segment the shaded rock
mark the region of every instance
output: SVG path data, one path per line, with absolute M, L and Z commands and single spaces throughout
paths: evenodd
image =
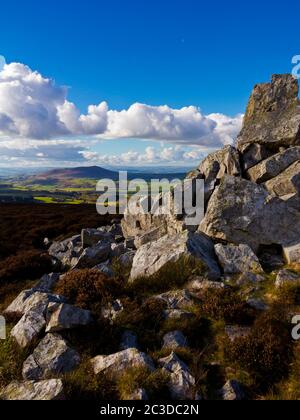
M 249 246 L 241 244 L 237 246 L 235 245 L 228 245 L 216 244 L 215 247 L 215 251 L 221 265 L 223 269 L 226 274 L 235 274 L 242 273 L 245 271 L 260 272 L 264 272 L 257 257 Z
M 123 266 L 128 268 L 132 268 L 133 262 L 136 252 L 134 251 L 130 251 L 120 256 L 117 261 Z
M 99 243 L 101 241 L 108 241 L 108 242 L 113 240 L 113 234 L 106 231 L 102 231 L 95 229 L 83 229 L 81 233 L 81 239 L 82 247 L 84 248 L 93 247 Z
M 131 348 L 118 353 L 107 356 L 98 356 L 91 360 L 92 366 L 95 374 L 97 375 L 101 373 L 110 375 L 113 377 L 117 377 L 125 371 L 132 368 L 145 368 L 150 371 L 154 371 L 154 367 L 152 359 L 144 353 L 140 352 L 135 348 Z
M 266 182 L 264 185 L 268 192 L 279 197 L 285 197 L 285 201 L 287 201 L 294 195 L 299 196 L 300 194 L 300 161 L 298 160 L 290 166 L 276 177 Z M 289 196 L 287 200 L 285 196 Z M 298 207 L 298 211 L 300 210 Z
M 237 339 L 240 338 L 244 338 L 248 336 L 251 332 L 251 328 L 247 327 L 238 326 L 234 326 L 230 325 L 225 327 L 225 332 L 227 335 L 230 341 L 233 342 Z
M 248 283 L 252 283 L 256 284 L 265 281 L 265 277 L 262 275 L 251 272 L 245 272 L 240 275 L 236 282 L 236 284 L 240 286 L 244 285 Z
M 71 305 L 65 304 L 54 304 L 49 304 L 47 312 L 47 323 L 46 332 L 57 332 L 89 325 L 93 322 L 93 317 L 91 312 L 86 310 L 81 309 Z
M 273 75 L 271 83 L 256 85 L 250 98 L 244 120 L 243 128 L 238 138 L 238 148 L 242 153 L 249 144 L 257 143 L 266 146 L 270 149 L 277 150 L 283 146 L 291 146 L 299 144 L 300 140 L 299 132 L 300 122 L 300 118 L 298 94 L 298 80 L 289 74 L 284 75 Z
M 288 207 L 286 203 L 278 198 L 269 196 L 267 191 L 263 187 L 248 181 L 238 178 L 227 176 L 222 179 L 220 186 L 218 186 L 210 200 L 205 218 L 200 225 L 199 230 L 212 238 L 236 244 L 246 244 L 250 246 L 255 253 L 261 245 L 283 245 L 299 238 L 300 232 L 300 213 Z
M 247 174 L 251 181 L 258 183 L 262 183 L 276 177 L 284 171 L 291 165 L 295 162 L 300 160 L 300 146 L 295 146 L 297 147 L 292 147 L 280 153 L 274 155 L 263 161 L 249 170 Z
M 29 346 L 34 340 L 38 338 L 41 333 L 45 328 L 46 322 L 44 315 L 39 313 L 35 311 L 30 311 L 25 313 L 21 319 L 15 326 L 11 331 L 11 335 L 15 340 L 21 348 L 25 348 Z
M 45 274 L 37 284 L 34 288 L 34 290 L 47 293 L 50 293 L 58 281 L 60 277 L 60 274 L 58 273 L 52 273 L 50 274 Z
M 243 153 L 241 156 L 241 159 L 243 170 L 246 171 L 256 165 L 260 162 L 268 158 L 272 155 L 272 152 L 268 151 L 265 147 L 259 144 L 254 144 L 254 143 L 242 147 Z
M 41 400 L 64 400 L 64 393 L 63 384 L 61 380 L 57 379 L 52 379 L 38 382 L 31 381 L 21 382 L 13 382 L 6 387 L 0 394 L 0 399 L 5 400 L 16 400 L 20 401 Z
M 125 239 L 124 244 L 125 248 L 131 249 L 133 250 L 137 249 L 135 247 L 134 241 L 135 243 L 135 237 L 127 237 L 129 238 Z
M 46 379 L 52 376 L 64 374 L 73 370 L 80 364 L 80 356 L 75 350 L 71 349 L 63 338 L 56 334 L 47 334 L 45 338 L 41 341 L 31 356 L 28 357 L 24 363 L 22 372 L 24 380 L 37 380 Z
M 171 350 L 176 351 L 177 348 L 181 348 L 188 347 L 188 341 L 181 331 L 175 331 L 167 334 L 163 337 L 163 348 L 165 348 Z
M 50 247 L 48 251 L 50 256 L 57 258 L 60 261 L 65 263 L 69 261 L 72 255 L 72 253 L 76 247 L 81 247 L 81 239 L 80 235 L 77 235 L 60 242 L 54 242 Z
M 168 233 L 166 228 L 167 227 L 163 225 L 161 226 L 153 229 L 139 236 L 137 236 L 134 242 L 135 247 L 138 249 L 142 246 L 154 241 L 157 241 Z
M 289 270 L 285 269 L 281 270 L 280 270 L 277 276 L 275 285 L 277 289 L 287 284 L 291 284 L 299 282 L 300 284 L 300 275 Z
M 190 232 L 184 232 L 184 233 L 173 236 L 168 235 L 155 242 L 150 243 L 141 247 L 137 252 L 134 258 L 133 265 L 131 272 L 131 282 L 140 277 L 148 277 L 156 273 L 168 263 L 178 261 L 183 257 L 190 257 L 198 259 L 202 262 L 207 270 L 208 277 L 212 279 L 218 279 L 220 276 L 220 271 L 217 262 L 216 263 L 213 244 L 208 238 L 200 234 L 194 234 Z
M 123 333 L 121 339 L 120 350 L 122 351 L 134 348 L 138 349 L 138 339 L 137 335 L 133 332 L 128 330 Z
M 169 387 L 172 398 L 176 400 L 194 400 L 196 392 L 195 389 L 195 380 L 186 364 L 179 359 L 177 355 L 173 352 L 170 356 L 159 360 L 160 366 L 169 374 L 170 378 Z
M 110 264 L 110 262 L 109 260 L 105 262 L 98 265 L 92 268 L 99 271 L 109 277 L 114 277 L 115 275 L 115 274 Z
M 232 380 L 227 382 L 224 386 L 219 392 L 220 397 L 224 400 L 231 401 L 235 401 L 244 400 L 245 398 L 245 393 L 242 386 L 238 381 Z
M 111 242 L 100 242 L 95 246 L 90 248 L 86 248 L 78 259 L 74 264 L 74 268 L 82 269 L 87 268 L 91 268 L 101 263 L 106 261 L 110 256 L 111 252 Z
M 114 243 L 111 246 L 111 257 L 113 258 L 117 258 L 129 251 L 130 250 L 125 248 L 124 243 L 118 243 L 120 244 Z
M 22 317 L 26 312 L 32 311 L 44 315 L 48 304 L 52 302 L 61 303 L 65 301 L 64 297 L 47 293 L 37 292 L 34 289 L 21 292 L 19 296 L 14 300 L 4 312 L 7 315 Z

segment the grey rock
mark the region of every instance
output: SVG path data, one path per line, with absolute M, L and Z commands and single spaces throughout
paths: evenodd
M 194 313 L 185 310 L 177 309 L 168 309 L 170 310 L 165 310 L 163 314 L 164 314 L 165 320 L 169 321 L 170 320 L 183 321 L 192 319 L 195 317 Z
M 99 271 L 109 277 L 114 277 L 115 275 L 115 274 L 110 264 L 110 262 L 109 260 L 105 262 L 98 265 L 92 268 Z
M 176 351 L 176 349 L 181 348 L 188 347 L 188 341 L 181 331 L 175 331 L 167 334 L 163 337 L 163 348 L 165 348 L 171 350 Z
M 41 333 L 45 328 L 46 322 L 44 315 L 34 311 L 30 311 L 25 313 L 21 319 L 14 327 L 11 331 L 11 335 L 15 340 L 21 348 L 25 348 L 29 346 L 34 340 L 38 338 Z
M 134 258 L 136 254 L 136 252 L 134 251 L 130 251 L 120 256 L 117 261 L 123 266 L 127 268 L 132 268 Z
M 101 373 L 104 374 L 108 374 L 113 377 L 117 377 L 129 369 L 136 368 L 145 368 L 150 371 L 154 371 L 154 367 L 152 359 L 144 353 L 140 352 L 135 348 L 131 348 L 118 353 L 107 356 L 98 356 L 92 359 L 91 362 L 94 372 L 97 375 Z
M 45 338 L 41 341 L 34 351 L 32 355 L 27 358 L 23 365 L 22 375 L 25 380 L 40 380 L 70 372 L 78 366 L 80 362 L 80 356 L 75 350 L 71 349 L 63 338 L 56 334 L 47 334 Z
M 152 299 L 158 300 L 164 303 L 168 309 L 184 309 L 192 305 L 193 304 L 193 300 L 190 294 L 187 290 L 178 290 L 176 291 L 172 291 L 168 292 L 158 295 L 154 296 Z
M 13 382 L 6 387 L 0 394 L 0 399 L 5 400 L 13 400 L 17 401 L 44 400 L 44 401 L 51 400 L 64 400 L 64 390 L 62 381 L 58 379 L 53 379 L 37 382 L 32 381 L 18 382 Z
M 102 241 L 104 242 L 100 242 L 95 246 L 90 248 L 86 248 L 83 252 L 74 266 L 74 268 L 82 269 L 87 268 L 91 268 L 101 263 L 106 261 L 110 256 L 111 252 L 111 244 L 110 242 Z
M 242 165 L 245 172 L 254 166 L 255 166 L 262 161 L 272 156 L 272 152 L 268 151 L 265 147 L 259 144 L 254 144 L 254 143 L 241 147 L 243 153 L 242 153 L 241 157 Z
M 104 232 L 96 229 L 83 229 L 81 233 L 81 239 L 82 247 L 84 248 L 93 247 L 99 243 L 101 241 L 108 241 L 108 242 L 113 240 L 113 234 L 105 231 Z
M 276 283 L 275 284 L 276 288 L 279 288 L 287 284 L 300 283 L 300 275 L 289 270 L 285 269 L 279 271 L 276 279 Z
M 235 380 L 232 380 L 227 382 L 224 386 L 219 392 L 220 397 L 224 400 L 229 401 L 235 401 L 244 400 L 245 398 L 245 393 L 242 386 L 239 382 Z
M 194 400 L 196 394 L 195 387 L 196 383 L 195 379 L 192 375 L 187 365 L 179 359 L 177 355 L 173 352 L 170 356 L 159 360 L 160 366 L 170 375 L 169 387 L 172 398 L 176 400 Z
M 220 278 L 220 271 L 215 258 L 213 243 L 206 237 L 200 234 L 194 234 L 190 232 L 183 232 L 185 233 L 174 235 L 175 236 L 168 235 L 155 242 L 150 243 L 141 247 L 137 252 L 134 259 L 130 277 L 132 281 L 140 277 L 148 277 L 156 273 L 168 263 L 179 261 L 182 257 L 190 257 L 198 259 L 206 266 L 207 272 L 207 276 L 213 280 Z
M 133 332 L 128 330 L 123 333 L 121 338 L 120 351 L 122 351 L 134 348 L 138 349 L 138 339 L 137 335 Z
M 296 241 L 291 243 L 290 243 L 283 246 L 283 250 L 284 256 L 288 264 L 297 263 L 299 263 L 300 261 L 300 242 Z
M 71 305 L 65 304 L 49 304 L 47 311 L 47 323 L 46 332 L 59 332 L 65 330 L 72 329 L 76 328 L 90 325 L 93 321 L 93 317 L 91 312 L 86 310 L 81 309 Z
M 251 272 L 245 272 L 240 275 L 236 282 L 237 285 L 242 286 L 248 283 L 252 283 L 255 284 L 262 283 L 264 280 L 265 282 L 265 277 L 262 275 Z
M 113 302 L 102 308 L 101 313 L 103 318 L 107 320 L 111 323 L 113 324 L 118 315 L 123 312 L 124 308 L 122 302 L 119 300 L 117 300 Z
M 235 274 L 242 273 L 245 271 L 261 273 L 264 272 L 257 257 L 249 246 L 244 244 L 236 245 L 227 245 L 217 244 L 214 248 L 220 263 L 224 270 L 225 274 Z
M 253 298 L 249 298 L 247 301 L 247 304 L 252 308 L 258 311 L 267 311 L 269 308 L 270 307 L 266 304 L 264 300 L 260 299 Z
M 195 293 L 200 292 L 204 290 L 210 289 L 214 289 L 216 290 L 225 288 L 225 284 L 222 282 L 218 282 L 210 281 L 202 277 L 193 277 L 195 278 L 191 279 L 187 286 L 187 288 L 191 293 Z
M 161 226 L 153 229 L 141 235 L 136 237 L 134 244 L 136 248 L 137 249 L 138 249 L 142 246 L 154 241 L 157 241 L 168 233 L 166 228 L 167 227 L 163 225 Z

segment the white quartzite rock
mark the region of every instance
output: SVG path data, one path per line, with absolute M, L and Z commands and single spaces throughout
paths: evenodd
M 22 400 L 26 401 L 35 400 L 64 400 L 64 393 L 63 384 L 61 380 L 57 379 L 52 379 L 38 382 L 31 381 L 19 382 L 13 382 L 6 387 L 0 394 L 0 399 L 5 400 Z

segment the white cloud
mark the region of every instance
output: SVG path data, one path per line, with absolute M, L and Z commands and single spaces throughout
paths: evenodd
M 158 107 L 137 103 L 122 111 L 109 110 L 107 102 L 102 102 L 98 105 L 89 105 L 87 114 L 81 114 L 75 104 L 67 100 L 68 91 L 66 87 L 56 85 L 54 81 L 44 77 L 39 73 L 20 63 L 6 64 L 0 74 L 0 133 L 24 138 L 41 139 L 57 138 L 59 136 L 84 135 L 115 139 L 122 138 L 128 138 L 147 139 L 186 144 L 193 144 L 203 147 L 220 147 L 225 144 L 233 143 L 241 127 L 242 121 L 242 115 L 233 118 L 220 114 L 203 115 L 197 107 L 191 106 L 178 109 L 173 109 L 166 105 Z

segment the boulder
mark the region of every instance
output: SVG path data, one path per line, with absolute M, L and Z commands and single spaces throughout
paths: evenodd
M 101 241 L 113 241 L 113 234 L 105 231 L 101 231 L 96 229 L 83 229 L 81 233 L 81 239 L 82 247 L 84 248 L 93 247 L 99 243 Z
M 244 400 L 245 398 L 245 393 L 242 386 L 238 381 L 234 380 L 229 380 L 219 392 L 219 395 L 222 400 L 229 401 L 235 401 Z
M 65 302 L 65 298 L 61 296 L 45 293 L 37 292 L 34 289 L 21 292 L 19 296 L 14 300 L 4 312 L 4 314 L 12 316 L 21 317 L 26 313 L 30 311 L 35 312 L 41 315 L 45 314 L 48 304 L 52 302 L 59 303 Z
M 139 369 L 144 367 L 150 371 L 154 371 L 154 367 L 152 359 L 144 353 L 142 353 L 135 348 L 131 348 L 118 353 L 107 356 L 98 356 L 91 360 L 91 363 L 95 374 L 108 374 L 112 377 L 117 377 L 125 371 L 129 369 L 135 368 Z
M 166 334 L 163 338 L 163 348 L 174 351 L 176 351 L 176 349 L 181 348 L 188 347 L 188 341 L 181 331 L 176 331 Z
M 137 252 L 134 258 L 130 277 L 132 282 L 133 281 L 140 277 L 149 277 L 157 272 L 169 263 L 173 263 L 178 261 L 182 258 L 187 257 L 195 258 L 204 264 L 208 276 L 212 279 L 218 279 L 220 276 L 220 271 L 215 258 L 213 243 L 205 236 L 201 234 L 195 234 L 186 231 L 186 232 L 172 236 L 168 235 L 155 242 L 152 242 L 141 247 Z
M 210 281 L 202 277 L 197 276 L 190 280 L 187 286 L 187 289 L 193 294 L 204 290 L 213 289 L 217 290 L 225 288 L 225 284 L 222 282 L 218 282 Z
M 93 317 L 91 311 L 84 310 L 68 304 L 58 304 L 54 303 L 49 305 L 47 311 L 47 323 L 46 332 L 58 332 L 62 331 L 90 325 L 93 321 Z
M 122 302 L 119 300 L 117 300 L 113 302 L 102 308 L 101 313 L 103 318 L 107 320 L 112 324 L 113 324 L 118 315 L 122 312 L 123 312 L 124 308 Z
M 111 258 L 117 258 L 129 251 L 129 249 L 126 249 L 124 245 L 124 243 L 113 243 L 111 246 Z
M 295 162 L 300 160 L 300 146 L 295 146 L 297 147 L 292 147 L 272 156 L 265 160 L 248 170 L 247 174 L 250 180 L 257 183 L 263 183 L 272 179 L 276 177 L 290 166 Z
M 132 331 L 127 330 L 129 331 L 124 331 L 121 338 L 120 351 L 122 351 L 134 348 L 138 349 L 138 338 L 136 334 Z
M 50 274 L 45 274 L 40 280 L 34 288 L 34 290 L 46 293 L 50 293 L 58 281 L 60 277 L 60 274 L 58 273 L 52 273 Z
M 288 264 L 296 263 L 300 263 L 300 242 L 297 241 L 284 245 L 283 250 L 284 256 Z
M 243 127 L 238 139 L 238 148 L 242 153 L 251 144 L 259 144 L 264 146 L 271 150 L 278 151 L 280 147 L 288 147 L 300 144 L 300 115 L 298 95 L 298 80 L 289 74 L 285 75 L 273 75 L 271 83 L 256 85 L 251 96 L 244 119 Z
M 33 341 L 37 339 L 46 326 L 46 321 L 44 315 L 39 313 L 35 311 L 30 311 L 25 313 L 21 319 L 14 327 L 11 331 L 11 335 L 15 340 L 21 348 L 25 348 L 29 346 Z
M 45 338 L 41 341 L 32 354 L 26 360 L 23 365 L 22 375 L 25 380 L 40 380 L 70 372 L 78 366 L 80 362 L 80 356 L 75 350 L 71 349 L 63 338 L 56 334 L 47 334 Z
M 127 268 L 132 268 L 133 262 L 136 252 L 134 251 L 130 251 L 120 256 L 117 260 L 118 263 Z
M 227 245 L 217 244 L 215 247 L 215 251 L 220 263 L 223 268 L 225 274 L 236 274 L 245 272 L 245 271 L 261 273 L 264 272 L 257 257 L 253 252 L 251 248 L 247 245 Z
M 167 292 L 153 297 L 151 298 L 162 302 L 165 303 L 167 309 L 184 309 L 192 305 L 193 304 L 193 300 L 190 294 L 187 290 L 177 290 L 173 291 Z
M 54 257 L 61 261 L 65 258 L 65 254 L 69 251 L 75 250 L 73 249 L 81 246 L 81 235 L 77 235 L 60 242 L 54 242 L 50 247 L 48 251 L 50 256 Z
M 299 197 L 300 193 L 300 160 L 298 160 L 295 162 L 284 171 L 274 178 L 266 182 L 264 185 L 267 190 L 270 194 L 275 195 L 279 197 L 283 197 L 283 199 L 288 200 L 295 195 Z M 298 206 L 298 212 L 300 209 Z M 286 198 L 284 197 L 289 196 Z
M 180 360 L 176 354 L 173 351 L 170 356 L 159 360 L 158 362 L 164 371 L 168 373 L 170 377 L 169 386 L 170 392 L 172 397 L 176 400 L 194 400 L 196 393 L 195 388 L 196 382 L 189 369 L 185 363 Z
M 115 275 L 115 274 L 112 268 L 109 260 L 105 262 L 97 265 L 98 266 L 93 267 L 93 269 L 97 270 L 109 277 L 114 277 Z
M 287 284 L 295 284 L 300 283 L 300 275 L 296 273 L 286 269 L 283 269 L 278 272 L 275 285 L 277 289 Z
M 97 265 L 106 261 L 110 257 L 111 251 L 111 242 L 102 241 L 104 242 L 99 242 L 96 246 L 85 249 L 72 267 L 79 269 L 92 268 Z
M 242 286 L 249 283 L 257 284 L 262 282 L 265 281 L 265 277 L 263 275 L 254 273 L 252 272 L 243 272 L 238 278 L 236 282 L 236 283 L 238 286 Z
M 162 226 L 152 229 L 149 231 L 141 235 L 136 237 L 134 244 L 136 248 L 137 249 L 138 249 L 142 246 L 151 242 L 156 241 L 163 237 L 164 236 L 168 233 L 166 227 L 167 226 L 162 225 Z
M 256 310 L 257 311 L 266 311 L 270 308 L 269 307 L 264 300 L 255 298 L 248 298 L 246 302 L 251 308 Z
M 266 190 L 261 186 L 246 180 L 234 177 L 227 176 L 223 178 L 219 187 L 217 187 L 210 200 L 205 218 L 200 225 L 199 230 L 214 239 L 229 242 L 237 245 L 242 244 L 249 245 L 254 252 L 258 251 L 261 245 L 283 245 L 298 239 L 300 235 L 300 213 L 289 207 L 288 204 L 279 198 L 270 196 Z
M 47 401 L 54 400 L 64 400 L 64 395 L 63 382 L 58 379 L 51 379 L 47 380 L 38 382 L 31 381 L 19 382 L 13 382 L 6 387 L 0 394 L 0 400 L 13 400 L 18 401 L 43 400 Z
M 242 147 L 243 153 L 241 156 L 241 162 L 242 168 L 245 172 L 251 168 L 255 166 L 262 161 L 269 158 L 273 153 L 270 151 L 265 147 L 259 144 L 252 143 L 252 144 L 247 145 Z
M 195 316 L 195 314 L 186 310 L 178 309 L 170 309 L 164 311 L 163 314 L 166 321 L 173 320 L 180 322 L 181 321 L 190 320 L 194 318 Z

